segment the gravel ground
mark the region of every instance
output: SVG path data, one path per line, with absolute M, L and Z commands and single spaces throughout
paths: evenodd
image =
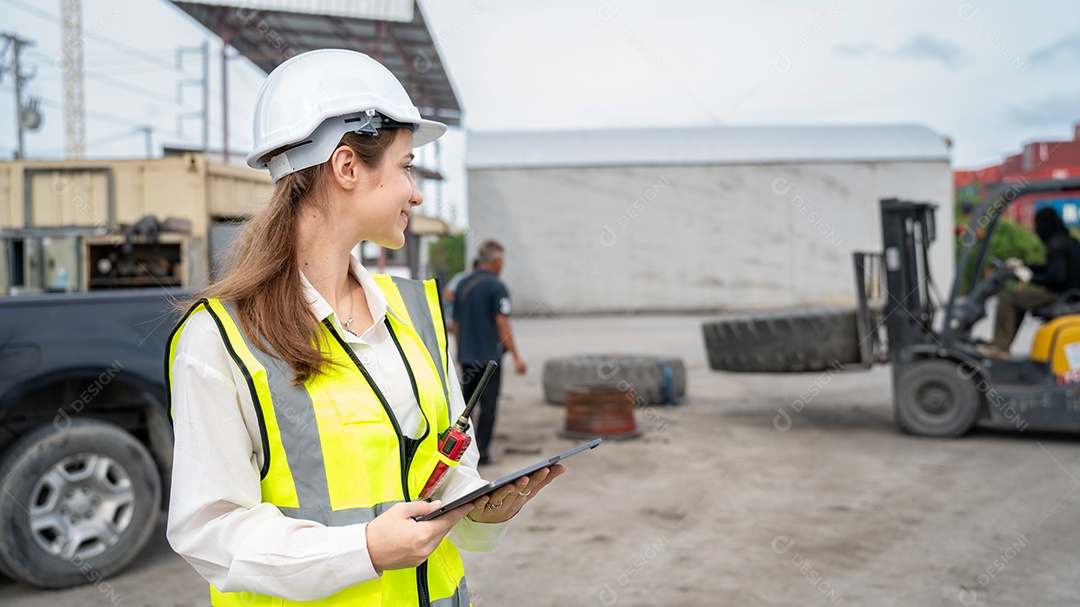
M 637 419 L 645 434 L 641 438 L 609 443 L 569 461 L 569 472 L 521 513 L 494 553 L 464 555 L 474 605 L 793 605 L 1047 606 L 1080 604 L 1080 551 L 1070 547 L 1080 528 L 1080 442 L 1075 435 L 981 428 L 960 440 L 919 439 L 901 434 L 892 423 L 890 375 L 887 366 L 861 372 L 794 375 L 743 375 L 712 372 L 707 368 L 700 328 L 703 318 L 691 316 L 532 318 L 516 321 L 518 345 L 532 366 L 525 377 L 506 375 L 496 440 L 504 461 L 483 471 L 492 478 L 575 444 L 556 435 L 565 415 L 562 408 L 542 403 L 541 374 L 544 359 L 600 351 L 682 356 L 688 369 L 688 396 L 684 405 L 638 410 Z M 117 605 L 167 607 L 206 606 L 206 585 L 165 543 L 163 524 L 142 557 L 122 574 L 105 582 L 59 592 L 42 592 L 0 580 L 0 604 L 9 607 Z

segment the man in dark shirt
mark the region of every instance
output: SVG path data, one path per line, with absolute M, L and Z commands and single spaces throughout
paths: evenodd
M 492 360 L 500 362 L 505 352 L 512 354 L 517 374 L 526 373 L 526 364 L 520 357 L 515 346 L 509 320 L 511 306 L 507 288 L 498 278 L 503 268 L 504 250 L 501 244 L 493 240 L 486 240 L 479 245 L 476 271 L 459 284 L 454 297 L 453 320 L 450 329 L 457 339 L 458 360 L 462 375 L 462 393 L 468 399 L 476 389 L 486 364 Z M 501 368 L 495 371 L 478 403 L 479 411 L 476 415 L 476 434 L 481 466 L 495 462 L 489 449 L 494 429 L 501 373 Z
M 1051 304 L 1063 293 L 1071 289 L 1080 289 L 1080 242 L 1071 236 L 1063 221 L 1054 209 L 1048 207 L 1039 210 L 1035 216 L 1035 231 L 1046 247 L 1046 265 L 1031 265 L 1032 276 L 1030 283 L 1019 288 L 1006 290 L 1000 293 L 995 320 L 994 340 L 983 353 L 1000 358 L 1008 358 L 1009 349 L 1027 310 Z

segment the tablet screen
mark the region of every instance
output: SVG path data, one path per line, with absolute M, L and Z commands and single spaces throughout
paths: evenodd
M 464 504 L 469 503 L 500 488 L 505 485 L 539 470 L 551 466 L 560 461 L 583 451 L 594 448 L 602 442 L 603 438 L 597 438 L 553 457 L 540 461 L 515 472 L 490 482 L 480 487 L 464 496 L 446 504 L 427 514 L 414 519 L 418 521 L 425 521 L 433 519 Z

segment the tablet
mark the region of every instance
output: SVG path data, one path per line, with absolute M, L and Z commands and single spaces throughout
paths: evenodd
M 464 496 L 446 504 L 427 514 L 414 519 L 418 521 L 425 521 L 430 520 L 490 493 L 505 485 L 539 470 L 553 465 L 558 462 L 583 451 L 594 448 L 602 442 L 603 438 L 598 438 L 547 459 L 543 460 L 510 474 L 490 482 L 480 487 Z

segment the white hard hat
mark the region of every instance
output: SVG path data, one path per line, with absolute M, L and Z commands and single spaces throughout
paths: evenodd
M 375 134 L 381 127 L 411 127 L 414 132 L 414 148 L 433 141 L 445 133 L 447 126 L 422 118 L 402 85 L 388 69 L 367 55 L 355 51 L 340 49 L 320 49 L 299 54 L 282 63 L 270 73 L 259 91 L 254 110 L 254 149 L 247 157 L 247 164 L 253 168 L 269 168 L 273 182 L 292 172 L 327 162 L 346 131 Z

